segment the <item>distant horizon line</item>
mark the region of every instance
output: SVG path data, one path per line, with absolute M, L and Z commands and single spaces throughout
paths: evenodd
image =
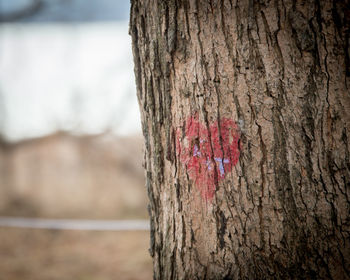
M 0 217 L 0 227 L 23 228 L 37 229 L 60 230 L 67 230 L 110 231 L 146 231 L 150 230 L 150 221 L 137 219 L 133 220 L 109 220 L 75 219 L 52 219 L 38 218 L 16 217 L 2 216 L 4 217 Z
M 100 132 L 92 133 L 71 131 L 67 130 L 59 129 L 46 134 L 30 137 L 25 137 L 14 139 L 9 138 L 2 134 L 0 134 L 0 146 L 5 146 L 9 145 L 12 146 L 34 141 L 38 141 L 43 140 L 57 136 L 66 136 L 76 138 L 91 138 L 107 136 L 112 136 L 118 138 L 141 137 L 142 137 L 142 131 L 129 133 L 128 134 L 116 133 L 111 130 L 107 130 Z

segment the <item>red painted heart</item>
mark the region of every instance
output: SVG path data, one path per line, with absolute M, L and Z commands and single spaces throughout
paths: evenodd
M 214 196 L 216 187 L 219 181 L 225 178 L 225 176 L 237 163 L 240 155 L 239 146 L 240 133 L 237 125 L 232 119 L 223 118 L 209 125 L 209 128 L 199 122 L 198 115 L 187 118 L 185 132 L 185 141 L 181 142 L 180 133 L 177 136 L 177 152 L 188 173 L 191 180 L 193 180 L 200 192 L 203 199 L 210 201 Z

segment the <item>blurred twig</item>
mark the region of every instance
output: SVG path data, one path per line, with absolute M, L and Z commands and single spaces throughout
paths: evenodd
M 21 10 L 15 11 L 10 13 L 4 14 L 0 12 L 0 22 L 10 22 L 18 20 L 24 17 L 27 17 L 32 15 L 36 13 L 42 8 L 44 4 L 43 4 L 42 0 L 33 0 L 31 4 L 23 9 Z

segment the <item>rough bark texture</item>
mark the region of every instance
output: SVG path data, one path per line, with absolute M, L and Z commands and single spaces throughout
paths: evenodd
M 350 152 L 350 76 L 349 1 L 291 1 L 287 0 L 193 1 L 134 0 L 131 7 L 130 32 L 132 36 L 137 88 L 145 140 L 145 164 L 151 221 L 151 254 L 154 260 L 154 279 L 350 279 Z M 228 146 L 231 142 L 237 146 L 238 152 Z M 239 158 L 235 164 L 234 156 Z

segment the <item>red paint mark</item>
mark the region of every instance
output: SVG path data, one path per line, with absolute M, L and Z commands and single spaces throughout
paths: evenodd
M 187 118 L 185 130 L 185 141 L 180 142 L 180 131 L 178 131 L 177 136 L 176 149 L 182 163 L 185 165 L 190 178 L 195 184 L 200 191 L 202 197 L 207 201 L 212 199 L 215 193 L 216 186 L 220 180 L 224 179 L 226 174 L 231 171 L 233 167 L 237 164 L 240 155 L 239 146 L 240 133 L 237 124 L 232 120 L 224 118 L 209 125 L 209 130 L 206 125 L 199 123 L 198 115 Z

